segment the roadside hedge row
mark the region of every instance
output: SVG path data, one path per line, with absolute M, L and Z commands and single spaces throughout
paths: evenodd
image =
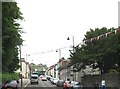
M 2 83 L 4 84 L 6 81 L 15 79 L 16 80 L 20 79 L 19 78 L 19 73 L 5 73 L 1 74 L 0 73 L 0 77 L 2 75 Z

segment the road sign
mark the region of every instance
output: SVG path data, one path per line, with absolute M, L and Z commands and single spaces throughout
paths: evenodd
M 102 86 L 105 86 L 105 80 L 102 80 Z
M 102 80 L 101 84 L 102 82 L 102 89 L 105 89 L 105 80 Z

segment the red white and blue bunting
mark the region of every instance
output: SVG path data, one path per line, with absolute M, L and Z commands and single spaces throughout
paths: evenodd
M 104 34 L 100 35 L 96 37 L 91 38 L 89 39 L 83 40 L 83 43 L 88 44 L 86 43 L 93 42 L 96 40 L 101 40 L 105 37 L 108 37 L 112 34 L 116 34 L 118 31 L 120 34 L 120 28 L 117 29 L 113 31 L 109 32 L 108 32 Z
M 118 31 L 120 34 L 120 28 L 117 29 L 113 31 L 109 32 L 108 32 L 104 34 L 100 35 L 99 36 L 88 39 L 85 40 L 78 44 L 79 45 L 83 45 L 88 43 L 93 42 L 96 40 L 102 40 L 104 36 L 105 37 L 108 37 L 112 34 L 116 34 Z M 51 50 L 45 51 L 34 53 L 30 53 L 30 56 L 32 54 L 33 55 L 46 54 L 46 53 L 57 52 L 57 51 L 69 48 L 71 48 L 71 44 L 70 46 L 60 48 Z

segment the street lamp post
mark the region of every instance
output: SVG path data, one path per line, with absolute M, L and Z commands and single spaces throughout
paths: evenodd
M 56 49 L 56 52 L 59 52 L 59 62 L 61 58 L 61 51 L 60 47 L 57 51 Z M 60 80 L 60 70 L 58 70 L 58 76 Z M 60 65 L 59 66 L 60 68 Z
M 74 41 L 74 35 L 72 38 L 73 46 L 72 44 L 73 48 L 73 53 L 74 51 L 74 44 L 75 46 Z M 70 40 L 69 36 L 67 39 L 68 40 Z
M 73 48 L 72 46 L 73 50 L 73 54 L 74 52 L 74 44 L 75 46 L 74 41 L 74 37 L 73 35 L 72 40 L 73 46 L 72 44 Z M 74 80 L 74 76 L 76 77 L 76 75 L 74 75 L 74 71 L 74 66 L 72 66 L 73 76 L 73 82 Z M 69 36 L 67 39 L 68 40 L 70 40 Z
M 118 3 L 118 28 L 120 28 L 120 0 Z
M 59 61 L 61 58 L 61 51 L 60 47 L 57 51 L 56 49 L 56 52 L 59 52 Z
M 21 87 L 22 85 L 22 81 L 23 83 L 22 78 L 22 65 L 21 52 L 21 45 L 19 46 L 20 56 L 20 73 L 21 83 Z
M 28 65 L 27 61 L 27 57 L 31 55 L 26 54 L 26 79 L 28 75 L 27 67 L 28 69 L 27 65 Z

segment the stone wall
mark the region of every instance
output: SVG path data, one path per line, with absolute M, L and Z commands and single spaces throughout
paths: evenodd
M 100 87 L 101 85 L 102 80 L 105 80 L 105 87 L 119 87 L 119 89 L 120 89 L 120 73 L 113 73 L 111 74 L 97 75 L 87 75 L 83 77 L 82 78 L 82 82 L 85 87 L 94 87 L 95 84 L 98 84 Z

